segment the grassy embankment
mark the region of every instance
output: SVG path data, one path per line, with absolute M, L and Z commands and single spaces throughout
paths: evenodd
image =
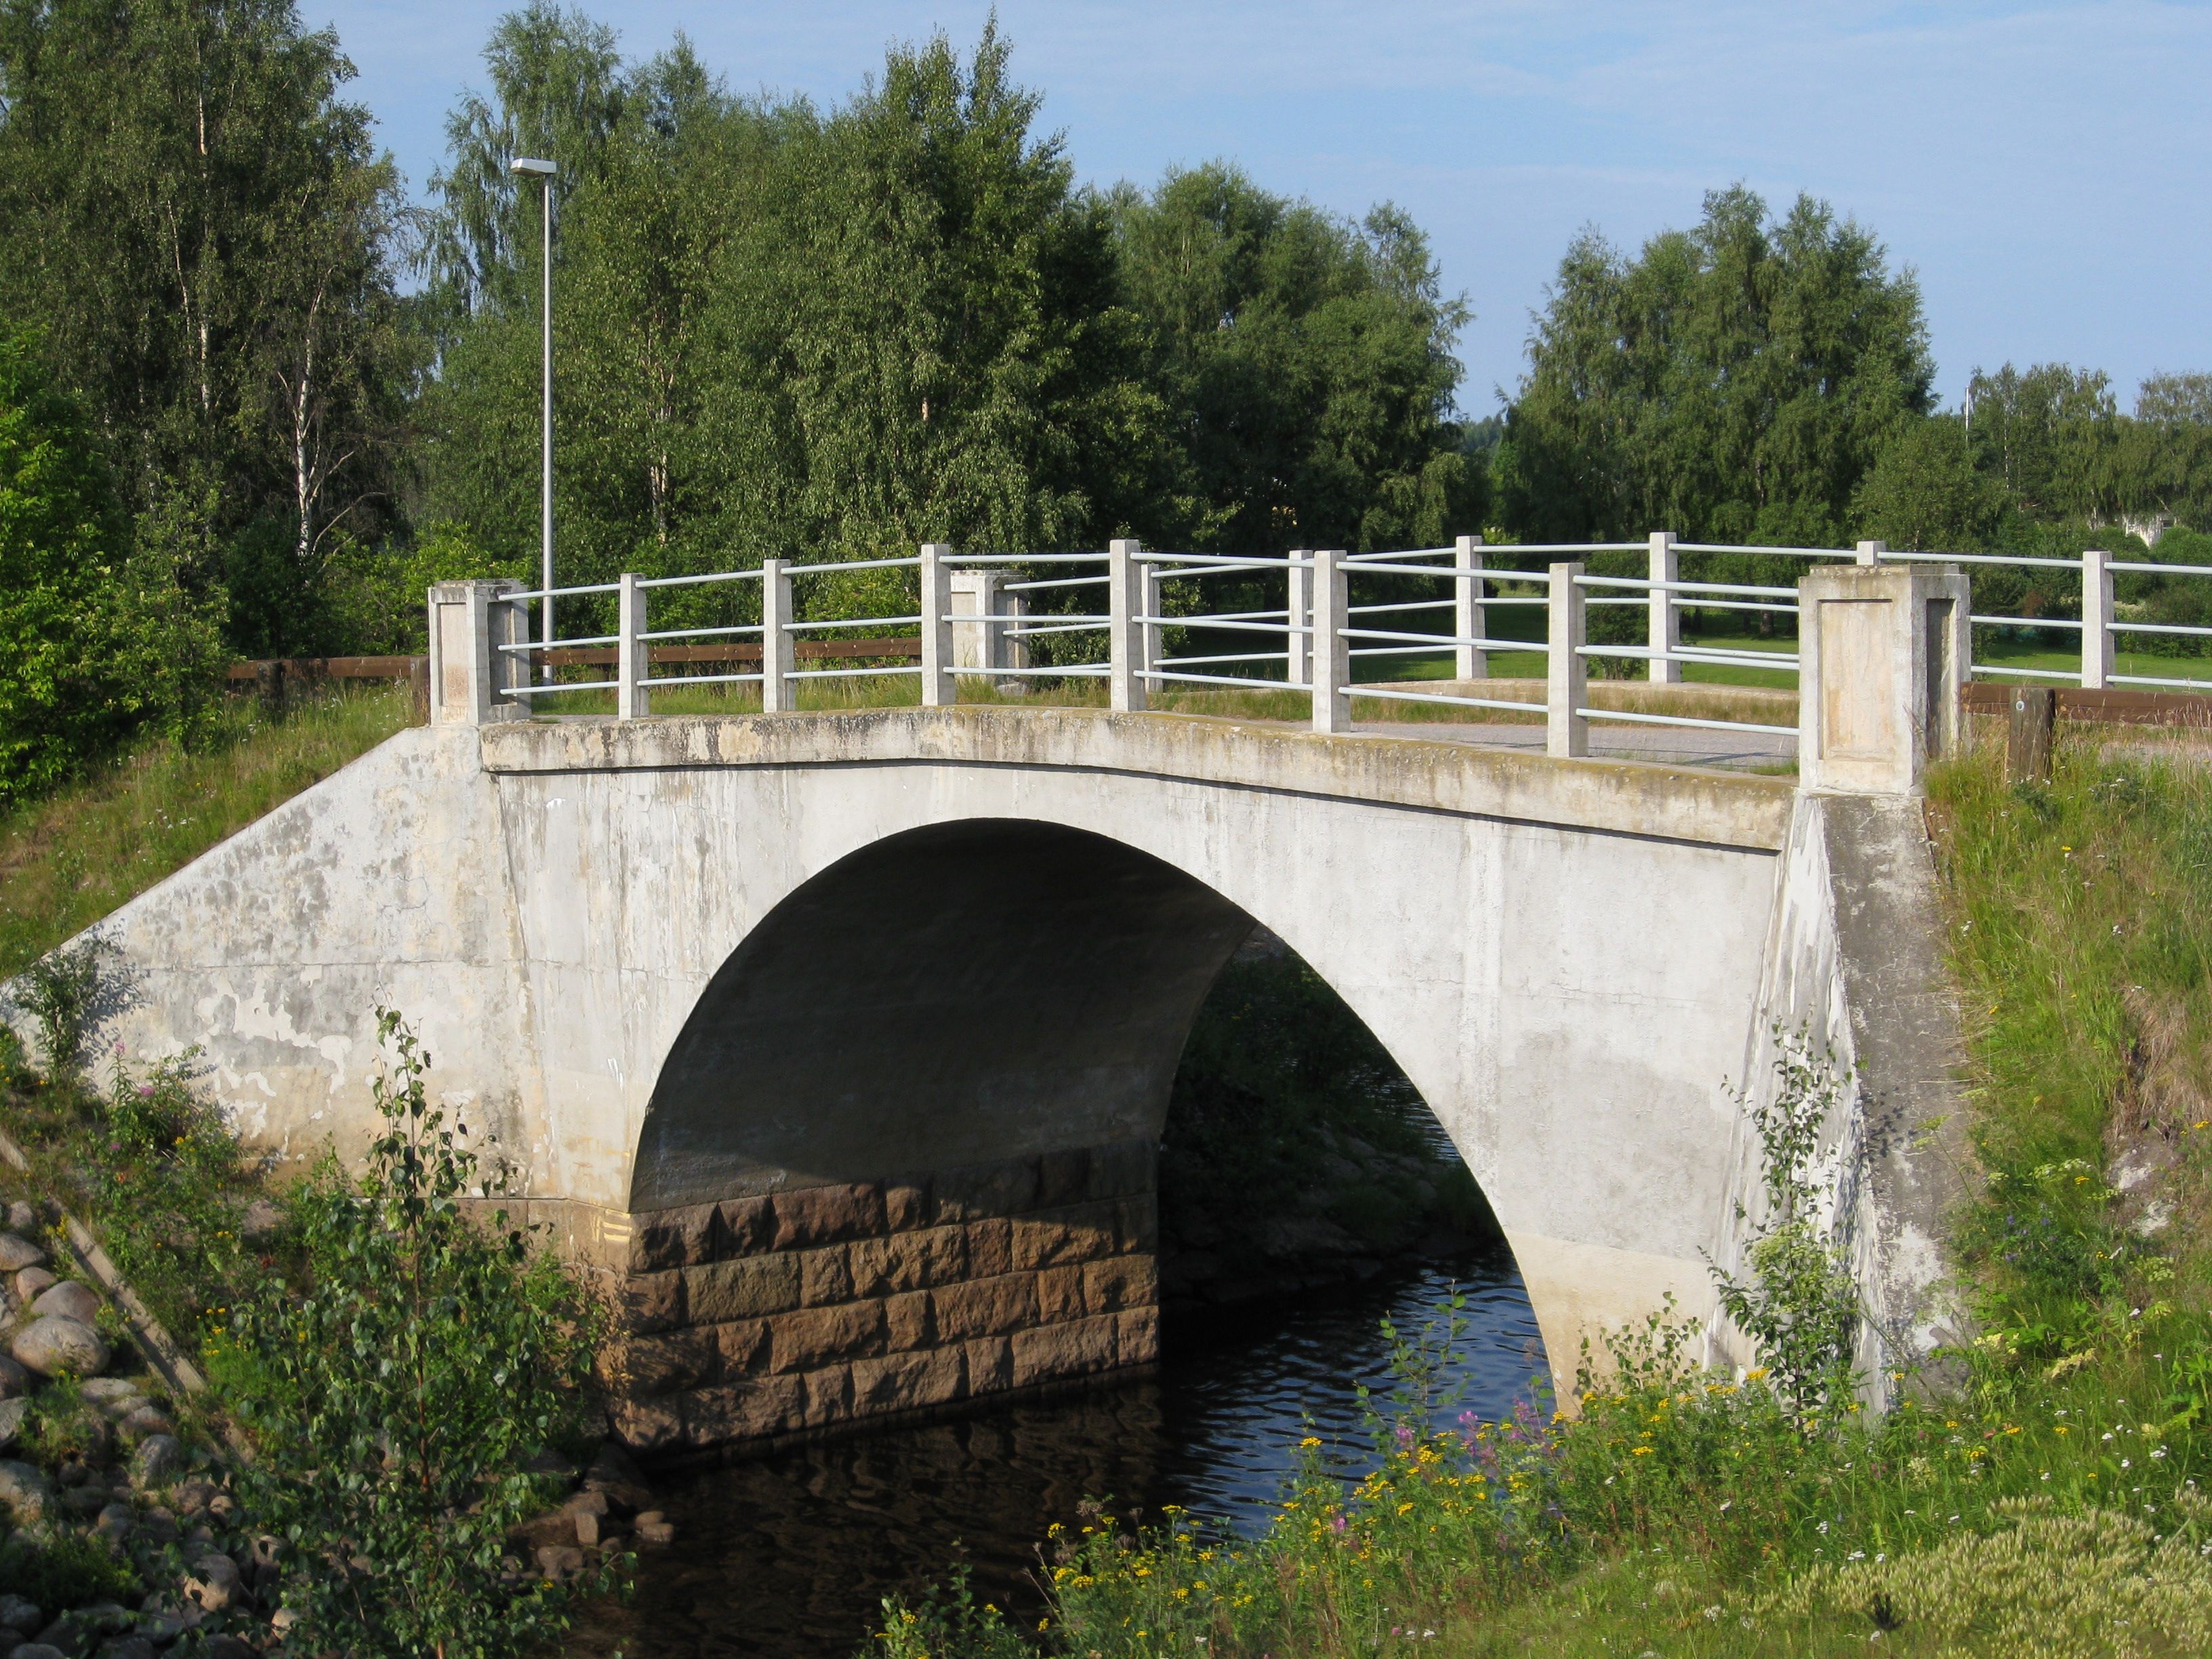
M 1892 1653 L 2177 1656 L 2212 1650 L 2212 1507 L 2196 1492 L 2212 1451 L 2212 1221 L 2206 1210 L 2212 1131 L 2212 772 L 2134 758 L 2110 760 L 2073 743 L 2049 787 L 2007 787 L 1986 753 L 1939 776 L 1933 801 L 1957 979 L 1966 1010 L 1982 1193 L 1956 1220 L 1960 1295 L 1984 1334 L 1953 1357 L 1953 1381 L 1877 1423 L 1848 1408 L 1791 1409 L 1763 1379 L 1700 1376 L 1669 1358 L 1662 1331 L 1625 1341 L 1626 1371 L 1586 1393 L 1572 1421 L 1532 1408 L 1511 1423 L 1435 1428 L 1421 1411 L 1380 1420 L 1376 1473 L 1350 1493 L 1316 1473 L 1293 1487 L 1264 1537 L 1238 1545 L 1188 1526 L 1133 1535 L 1103 1520 L 1047 1542 L 1054 1603 L 1042 1629 L 1022 1632 L 957 1598 L 893 1611 L 882 1645 L 895 1657 L 1012 1654 L 1023 1641 L 1075 1659 L 1178 1653 L 1710 1656 Z
M 142 748 L 47 797 L 0 813 L 0 981 L 10 977 L 36 957 L 406 725 L 411 717 L 404 687 L 331 691 L 295 703 L 273 720 L 251 698 L 228 699 L 215 713 L 211 729 L 189 749 L 163 742 Z

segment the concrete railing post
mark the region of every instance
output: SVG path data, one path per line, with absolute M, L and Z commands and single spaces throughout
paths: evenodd
M 1340 550 L 1316 550 L 1311 552 L 1311 704 L 1313 729 L 1321 732 L 1337 732 L 1349 729 L 1351 670 L 1349 641 L 1343 637 L 1348 613 L 1346 574 Z
M 1959 752 L 1962 744 L 1961 689 L 1970 652 L 1970 586 L 1956 567 L 1917 564 L 1815 567 L 1799 582 L 1801 696 L 1799 763 L 1801 786 L 1808 790 L 1865 794 L 1918 794 L 1929 762 Z
M 1648 679 L 1654 684 L 1680 684 L 1683 664 L 1671 659 L 1680 644 L 1680 615 L 1674 593 L 1668 588 L 1655 586 L 1650 592 L 1649 647 L 1653 654 L 1648 665 Z M 1673 533 L 1662 531 L 1650 533 L 1649 580 L 1655 583 L 1674 583 L 1679 580 L 1679 558 Z
M 789 677 L 793 664 L 793 635 L 787 626 L 793 620 L 792 586 L 785 560 L 771 558 L 763 560 L 762 567 L 762 694 L 763 712 L 784 712 L 793 707 L 794 687 Z
M 1578 711 L 1586 706 L 1588 660 L 1581 650 L 1586 641 L 1586 593 L 1577 579 L 1584 574 L 1584 564 L 1577 562 L 1551 563 L 1548 601 L 1547 703 L 1547 753 L 1554 757 L 1582 757 L 1588 753 L 1588 718 Z
M 643 717 L 649 713 L 649 649 L 643 636 L 647 630 L 647 597 L 638 575 L 626 572 L 619 577 L 617 656 L 617 718 L 627 720 Z
M 2082 552 L 2081 643 L 2081 684 L 2084 690 L 2106 690 L 2115 668 L 2115 647 L 2112 626 L 2114 612 L 2114 581 L 2110 554 L 2104 550 L 2090 549 Z
M 957 699 L 951 636 L 951 566 L 946 562 L 954 552 L 951 544 L 931 543 L 920 545 L 919 580 L 921 630 L 921 702 L 923 708 L 954 705 Z
M 1458 680 L 1487 678 L 1487 649 L 1465 641 L 1486 637 L 1482 573 L 1486 566 L 1480 538 L 1462 535 L 1455 538 L 1454 568 L 1458 574 L 1454 580 L 1454 631 L 1460 643 L 1455 647 L 1455 675 Z
M 1140 541 L 1117 538 L 1110 543 L 1108 568 L 1109 611 L 1109 706 L 1114 711 L 1133 712 L 1146 708 L 1147 682 L 1143 678 L 1144 654 L 1142 624 L 1134 620 L 1145 613 L 1142 607 L 1145 588 Z
M 1856 545 L 1856 561 L 1858 565 L 1865 567 L 1880 566 L 1887 550 L 1886 542 L 1878 539 L 1859 541 Z
M 1312 682 L 1312 640 L 1308 631 L 1312 621 L 1313 571 L 1310 550 L 1293 550 L 1289 555 L 1286 573 L 1286 682 L 1292 685 L 1310 685 Z
M 479 725 L 527 717 L 526 701 L 507 696 L 508 688 L 527 680 L 528 665 L 522 655 L 500 648 L 526 641 L 528 617 L 522 606 L 502 598 L 521 589 L 514 580 L 440 582 L 428 588 L 429 723 Z

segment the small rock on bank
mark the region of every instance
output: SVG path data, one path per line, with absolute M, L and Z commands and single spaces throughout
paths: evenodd
M 84 1376 L 104 1371 L 112 1358 L 109 1345 L 92 1326 L 76 1319 L 53 1314 L 37 1317 L 16 1334 L 10 1346 L 14 1358 L 29 1370 L 51 1377 L 65 1370 Z

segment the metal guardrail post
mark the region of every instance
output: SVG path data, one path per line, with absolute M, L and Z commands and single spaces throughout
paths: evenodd
M 1143 617 L 1164 616 L 1162 573 L 1158 566 L 1147 563 L 1139 567 L 1141 571 L 1139 593 Z M 1140 667 L 1148 672 L 1155 669 L 1165 655 L 1164 626 L 1156 623 L 1145 623 L 1139 625 L 1138 639 L 1141 647 Z M 1149 688 L 1151 681 L 1142 682 Z
M 649 653 L 643 635 L 647 632 L 647 596 L 636 574 L 624 573 L 619 578 L 617 657 L 617 719 L 642 718 L 649 713 Z
M 793 638 L 787 625 L 793 620 L 792 586 L 785 560 L 764 558 L 762 567 L 762 691 L 763 712 L 782 712 L 792 708 L 793 689 L 788 677 L 793 665 Z
M 1313 611 L 1314 568 L 1309 562 L 1313 556 L 1310 550 L 1298 549 L 1289 552 L 1290 564 L 1286 571 L 1286 682 L 1292 685 L 1310 685 L 1313 681 L 1312 636 L 1306 630 L 1311 624 Z
M 1479 537 L 1462 535 L 1455 542 L 1455 569 L 1461 574 L 1455 578 L 1454 632 L 1461 641 L 1486 637 L 1483 583 L 1479 574 L 1485 568 L 1482 544 Z M 1455 677 L 1461 680 L 1487 678 L 1487 653 L 1485 647 L 1462 643 L 1455 647 Z
M 1311 705 L 1313 730 L 1330 734 L 1347 730 L 1350 725 L 1350 643 L 1343 637 L 1348 617 L 1346 574 L 1341 550 L 1314 550 L 1311 554 Z
M 2110 554 L 2103 550 L 2087 549 L 2081 555 L 2081 686 L 2086 690 L 2106 690 L 2115 669 L 2115 649 L 2112 626 L 2114 612 L 2114 582 Z
M 517 582 L 504 580 L 439 582 L 428 589 L 430 723 L 479 725 L 528 717 L 521 701 L 507 696 L 507 688 L 528 677 L 527 664 L 520 655 L 500 647 L 526 641 L 528 618 L 521 605 L 504 601 L 504 595 L 522 591 Z
M 1648 662 L 1648 679 L 1653 684 L 1680 684 L 1684 665 L 1671 659 L 1680 646 L 1680 617 L 1671 589 L 1655 586 L 1649 593 L 1650 622 L 1648 647 L 1654 653 L 1667 653 L 1667 658 L 1655 654 Z M 1654 583 L 1674 583 L 1679 580 L 1679 557 L 1673 532 L 1661 531 L 1650 532 L 1649 579 Z
M 1586 568 L 1581 562 L 1552 563 L 1547 610 L 1548 633 L 1547 753 L 1554 757 L 1582 757 L 1588 754 L 1588 718 L 1577 711 L 1586 706 L 1588 663 L 1581 650 L 1586 641 L 1586 598 L 1578 580 Z
M 1117 539 L 1110 542 L 1108 568 L 1109 611 L 1109 707 L 1116 712 L 1137 712 L 1146 708 L 1148 682 L 1140 677 L 1144 664 L 1143 626 L 1134 619 L 1141 615 L 1144 593 L 1143 567 L 1137 556 L 1142 552 L 1142 543 L 1133 539 Z
M 946 562 L 954 552 L 951 544 L 931 543 L 920 544 L 919 579 L 921 629 L 921 702 L 924 708 L 951 706 L 957 699 L 951 636 L 951 568 Z

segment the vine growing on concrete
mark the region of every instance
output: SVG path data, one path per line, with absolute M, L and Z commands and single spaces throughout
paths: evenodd
M 1741 1279 L 1716 1266 L 1712 1269 L 1723 1311 L 1753 1340 L 1772 1386 L 1801 1416 L 1812 1416 L 1848 1401 L 1858 1384 L 1851 1364 L 1861 1314 L 1860 1297 L 1848 1254 L 1819 1223 L 1820 1186 L 1814 1177 L 1822 1128 L 1850 1097 L 1854 1079 L 1826 1049 L 1816 1051 L 1805 1033 L 1775 1027 L 1777 1086 L 1769 1100 L 1753 1103 L 1747 1091 L 1738 1097 L 1760 1141 L 1765 1210 L 1755 1223 Z M 1738 1220 L 1750 1219 L 1739 1204 Z

